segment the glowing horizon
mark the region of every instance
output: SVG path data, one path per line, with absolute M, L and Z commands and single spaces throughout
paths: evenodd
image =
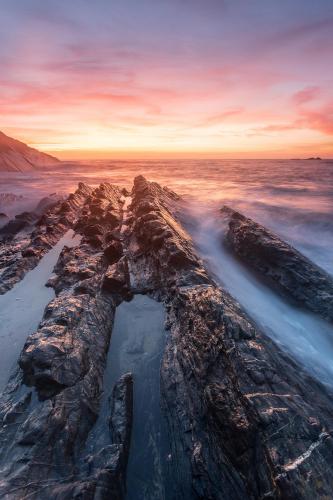
M 326 0 L 279 2 L 255 0 L 251 3 L 227 0 L 173 0 L 162 2 L 125 0 L 121 2 L 99 0 L 93 4 L 84 0 L 78 0 L 70 5 L 62 0 L 56 3 L 28 0 L 23 4 L 18 0 L 2 2 L 0 58 L 2 69 L 0 77 L 1 131 L 43 151 L 50 152 L 62 159 L 158 157 L 282 158 L 316 156 L 333 157 L 333 3 Z

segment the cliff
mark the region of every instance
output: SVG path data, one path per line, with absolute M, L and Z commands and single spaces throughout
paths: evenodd
M 0 131 L 0 171 L 12 171 L 23 172 L 45 167 L 59 163 L 58 159 L 52 156 L 34 149 L 23 143 L 6 135 Z

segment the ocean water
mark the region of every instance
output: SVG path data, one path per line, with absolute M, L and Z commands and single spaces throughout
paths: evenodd
M 65 164 L 55 170 L 20 174 L 2 174 L 0 192 L 9 192 L 23 196 L 16 207 L 13 203 L 10 208 L 11 212 L 21 211 L 24 201 L 30 207 L 42 197 L 53 192 L 66 193 L 73 191 L 81 180 L 93 186 L 106 181 L 130 188 L 136 175 L 141 174 L 174 190 L 188 201 L 181 217 L 192 237 L 197 250 L 217 282 L 231 293 L 261 329 L 302 364 L 304 368 L 330 387 L 333 388 L 333 325 L 289 302 L 258 279 L 256 275 L 238 261 L 222 244 L 226 225 L 218 210 L 225 204 L 241 211 L 272 230 L 290 243 L 328 273 L 333 274 L 333 161 L 269 160 L 197 161 L 174 161 L 125 162 L 95 161 L 88 164 L 79 163 Z M 0 211 L 6 211 L 6 207 L 0 207 Z
M 74 232 L 70 228 L 52 249 L 45 254 L 34 269 L 27 273 L 24 278 L 5 294 L 0 296 L 0 346 L 1 350 L 0 361 L 0 392 L 5 386 L 9 377 L 15 370 L 17 366 L 17 360 L 23 347 L 27 337 L 37 329 L 45 308 L 48 303 L 54 298 L 55 294 L 53 289 L 45 286 L 52 273 L 54 267 L 64 246 L 71 247 L 77 246 L 80 242 L 81 238 L 78 234 L 74 236 Z
M 328 272 L 333 274 L 333 160 L 178 160 L 166 161 L 92 161 L 88 163 L 78 162 L 62 165 L 51 171 L 22 173 L 1 173 L 0 192 L 11 192 L 18 195 L 23 195 L 28 210 L 43 196 L 55 192 L 72 192 L 80 180 L 94 185 L 107 181 L 131 188 L 133 178 L 139 174 L 145 175 L 149 180 L 154 180 L 173 189 L 204 211 L 208 208 L 216 209 L 226 204 L 241 211 L 245 214 L 264 224 L 288 241 Z M 0 205 L 0 212 L 15 213 L 15 204 L 5 207 Z M 26 207 L 21 199 L 16 210 L 21 211 Z

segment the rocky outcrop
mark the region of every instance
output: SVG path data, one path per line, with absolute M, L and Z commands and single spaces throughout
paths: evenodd
M 237 255 L 254 269 L 270 279 L 284 293 L 297 301 L 311 310 L 320 314 L 326 319 L 333 320 L 333 279 L 327 274 L 290 245 L 285 242 L 264 227 L 241 214 L 225 206 L 221 211 L 230 219 L 226 237 L 229 245 Z
M 23 143 L 8 136 L 1 132 L 0 133 L 0 171 L 14 171 L 21 172 L 34 170 L 38 168 L 50 166 L 60 163 L 58 159 L 48 154 L 39 151 L 30 147 Z
M 9 221 L 5 226 L 0 229 L 0 238 L 4 241 L 9 241 L 13 239 L 19 232 L 25 229 L 30 228 L 35 224 L 38 219 L 38 215 L 33 212 L 24 212 L 15 216 L 15 218 Z
M 174 430 L 176 421 L 180 430 L 179 437 L 183 442 L 183 451 L 188 450 L 188 467 L 191 479 L 190 487 L 194 498 L 315 498 L 318 491 L 329 492 L 332 487 L 331 468 L 332 439 L 331 435 L 333 412 L 331 397 L 287 356 L 251 325 L 248 319 L 237 309 L 232 301 L 227 301 L 222 291 L 210 286 L 205 287 L 201 285 L 181 290 L 170 304 L 169 317 L 171 336 L 162 367 L 163 384 L 168 412 Z M 174 450 L 180 461 L 179 444 Z M 187 476 L 186 469 L 181 479 Z
M 209 283 L 210 279 L 195 253 L 189 236 L 172 213 L 177 210 L 180 198 L 169 189 L 163 188 L 156 183 L 150 183 L 140 176 L 135 178 L 132 196 L 131 210 L 133 215 L 130 227 L 131 236 L 129 246 L 131 253 L 131 269 L 133 276 L 140 284 L 140 288 L 146 290 L 155 290 L 158 294 L 164 289 L 172 289 L 176 286 L 199 283 Z
M 131 290 L 130 276 L 127 258 L 123 256 L 118 262 L 108 267 L 103 279 L 102 288 L 105 291 L 114 294 L 115 298 L 119 296 L 118 300 L 119 304 L 123 299 L 129 300 L 132 298 L 133 294 Z
M 30 228 L 31 232 L 38 221 L 40 223 L 40 218 L 47 210 L 52 208 L 56 206 L 58 202 L 62 201 L 63 197 L 54 193 L 41 199 L 37 205 L 34 211 L 30 212 L 25 211 L 17 215 L 5 225 L 0 228 L 0 241 L 8 243 L 14 239 L 17 235 L 19 233 L 23 231 L 28 232 Z M 0 222 L 2 217 L 7 218 L 6 214 L 0 213 Z
M 91 456 L 84 448 L 86 439 L 98 416 L 103 377 L 116 304 L 120 299 L 122 291 L 102 288 L 106 273 L 111 280 L 112 272 L 103 252 L 103 237 L 115 223 L 109 224 L 104 222 L 100 249 L 85 236 L 80 247 L 64 248 L 48 285 L 53 286 L 57 294 L 56 298 L 49 303 L 37 331 L 28 337 L 19 359 L 19 369 L 0 402 L 0 418 L 2 423 L 0 437 L 2 479 L 0 486 L 0 497 L 21 498 L 27 495 L 31 498 L 110 498 L 123 498 L 125 489 L 125 473 L 129 449 L 132 415 L 132 376 L 128 374 L 120 379 L 114 389 L 111 402 L 109 420 L 110 432 L 105 438 L 103 447 Z M 78 218 L 71 220 L 84 235 L 92 217 L 96 218 L 96 224 L 102 224 L 109 209 L 117 213 L 117 227 L 121 225 L 121 192 L 111 185 L 102 185 L 98 189 L 88 192 Z M 71 197 L 62 206 L 66 214 L 71 213 Z M 96 214 L 96 205 L 105 207 Z
M 22 214 L 17 216 L 0 230 L 0 294 L 5 293 L 24 277 L 26 273 L 35 267 L 39 261 L 75 223 L 80 216 L 88 197 L 94 191 L 87 185 L 80 183 L 78 189 L 65 200 L 56 201 L 52 196 L 48 201 L 44 199 L 36 212 Z
M 177 486 L 178 498 L 244 499 L 261 498 L 295 498 L 310 499 L 319 495 L 329 497 L 333 485 L 331 464 L 333 409 L 332 400 L 325 390 L 254 326 L 225 290 L 218 288 L 206 274 L 199 259 L 195 255 L 189 238 L 179 227 L 175 213 L 177 209 L 175 196 L 140 177 L 134 183 L 132 208 L 134 215 L 130 262 L 137 286 L 146 289 L 148 281 L 154 285 L 150 292 L 165 301 L 168 312 L 167 324 L 170 332 L 161 370 L 164 404 L 171 435 L 174 476 Z M 159 245 L 155 246 L 155 236 L 160 236 Z M 182 255 L 180 259 L 172 259 L 175 254 Z M 152 229 L 149 221 L 155 221 Z
M 174 486 L 172 499 L 224 499 L 237 500 L 330 498 L 332 489 L 333 415 L 332 396 L 254 325 L 236 302 L 210 278 L 178 218 L 182 200 L 174 193 L 139 176 L 134 181 L 131 203 L 124 228 L 123 199 L 120 189 L 105 183 L 87 194 L 71 224 L 83 237 L 79 247 L 63 249 L 48 285 L 55 289 L 57 296 L 48 306 L 37 331 L 28 337 L 19 360 L 19 368 L 0 400 L 0 496 L 6 498 L 96 499 L 105 498 L 124 499 L 133 412 L 133 380 L 131 374 L 122 376 L 113 389 L 105 429 L 98 451 L 85 448 L 99 413 L 102 383 L 116 306 L 136 293 L 147 293 L 165 303 L 167 314 L 167 341 L 161 368 L 161 390 L 164 412 L 168 422 L 171 450 L 169 460 Z

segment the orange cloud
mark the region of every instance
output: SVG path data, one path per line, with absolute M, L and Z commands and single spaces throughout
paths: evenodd
M 333 103 L 325 108 L 316 111 L 306 110 L 302 111 L 301 114 L 302 116 L 299 121 L 300 125 L 315 130 L 317 130 L 325 134 L 333 136 Z

